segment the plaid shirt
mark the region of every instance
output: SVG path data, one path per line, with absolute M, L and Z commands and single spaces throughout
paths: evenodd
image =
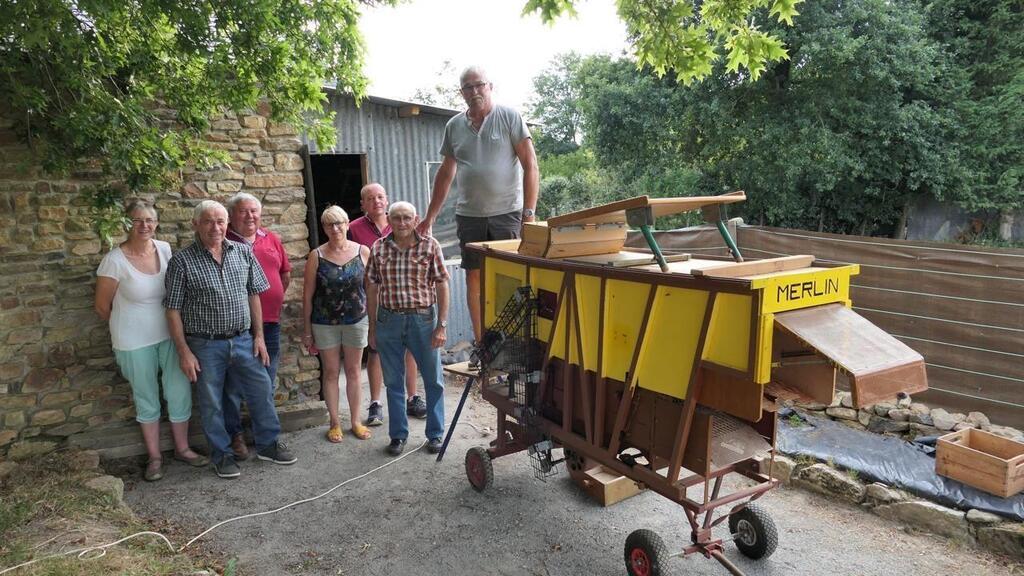
M 180 310 L 185 334 L 214 335 L 225 334 L 249 329 L 251 321 L 248 296 L 258 294 L 269 289 L 269 282 L 249 246 L 228 240 L 223 242 L 222 261 L 219 265 L 207 248 L 197 239 L 192 245 L 176 253 L 169 263 L 165 277 L 166 295 L 163 303 L 166 308 Z
M 449 276 L 443 262 L 442 251 L 438 242 L 433 237 L 424 237 L 416 234 L 416 243 L 408 249 L 402 249 L 397 245 L 393 233 L 376 241 L 372 247 L 366 271 L 366 277 L 370 283 L 379 285 L 378 304 L 387 309 L 421 308 L 433 305 L 437 299 L 433 284 L 447 280 Z

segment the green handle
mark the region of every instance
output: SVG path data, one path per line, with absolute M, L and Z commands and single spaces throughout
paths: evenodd
M 669 267 L 653 235 L 649 225 L 641 225 L 640 228 L 659 265 L 662 272 L 669 272 Z

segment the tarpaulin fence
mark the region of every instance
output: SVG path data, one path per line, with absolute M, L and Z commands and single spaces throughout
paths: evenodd
M 814 255 L 819 261 L 860 264 L 860 274 L 852 278 L 851 296 L 855 311 L 922 354 L 926 359 L 930 391 L 915 395 L 915 400 L 956 412 L 982 411 L 995 423 L 1024 429 L 1024 250 L 995 248 L 818 233 L 765 227 L 740 226 L 736 232 L 738 246 L 747 258 L 766 258 L 799 254 Z M 728 254 L 720 235 L 714 228 L 702 227 L 656 234 L 659 243 L 664 250 L 721 255 Z M 631 237 L 630 246 L 644 246 L 642 238 Z

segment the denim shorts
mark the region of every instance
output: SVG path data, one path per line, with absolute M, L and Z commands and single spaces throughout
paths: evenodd
M 314 343 L 318 349 L 325 350 L 342 346 L 353 348 L 366 348 L 368 341 L 368 316 L 365 316 L 355 324 L 345 325 L 312 324 Z

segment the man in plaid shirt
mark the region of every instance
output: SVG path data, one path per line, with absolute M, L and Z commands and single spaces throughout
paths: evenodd
M 241 475 L 224 421 L 223 400 L 225 387 L 238 389 L 249 406 L 258 458 L 281 464 L 292 464 L 297 460 L 278 440 L 281 425 L 269 393 L 271 383 L 265 367 L 270 363 L 264 339 L 260 293 L 269 289 L 269 282 L 248 245 L 227 240 L 228 213 L 222 205 L 207 199 L 196 206 L 193 221 L 196 238 L 194 243 L 173 256 L 167 268 L 165 305 L 171 335 L 179 355 L 181 368 L 191 382 L 196 383 L 203 426 L 216 473 L 223 478 L 234 478 Z
M 369 316 L 369 345 L 379 351 L 384 374 L 384 383 L 387 390 L 390 443 L 386 451 L 392 455 L 401 455 L 408 438 L 408 424 L 406 411 L 404 354 L 408 349 L 415 359 L 423 379 L 427 402 L 426 435 L 428 439 L 427 450 L 432 453 L 439 453 L 444 429 L 444 391 L 439 348 L 445 344 L 449 302 L 448 279 L 440 246 L 433 237 L 421 235 L 415 231 L 419 220 L 414 206 L 407 202 L 396 202 L 389 207 L 388 220 L 393 232 L 374 243 L 366 270 L 367 304 Z

